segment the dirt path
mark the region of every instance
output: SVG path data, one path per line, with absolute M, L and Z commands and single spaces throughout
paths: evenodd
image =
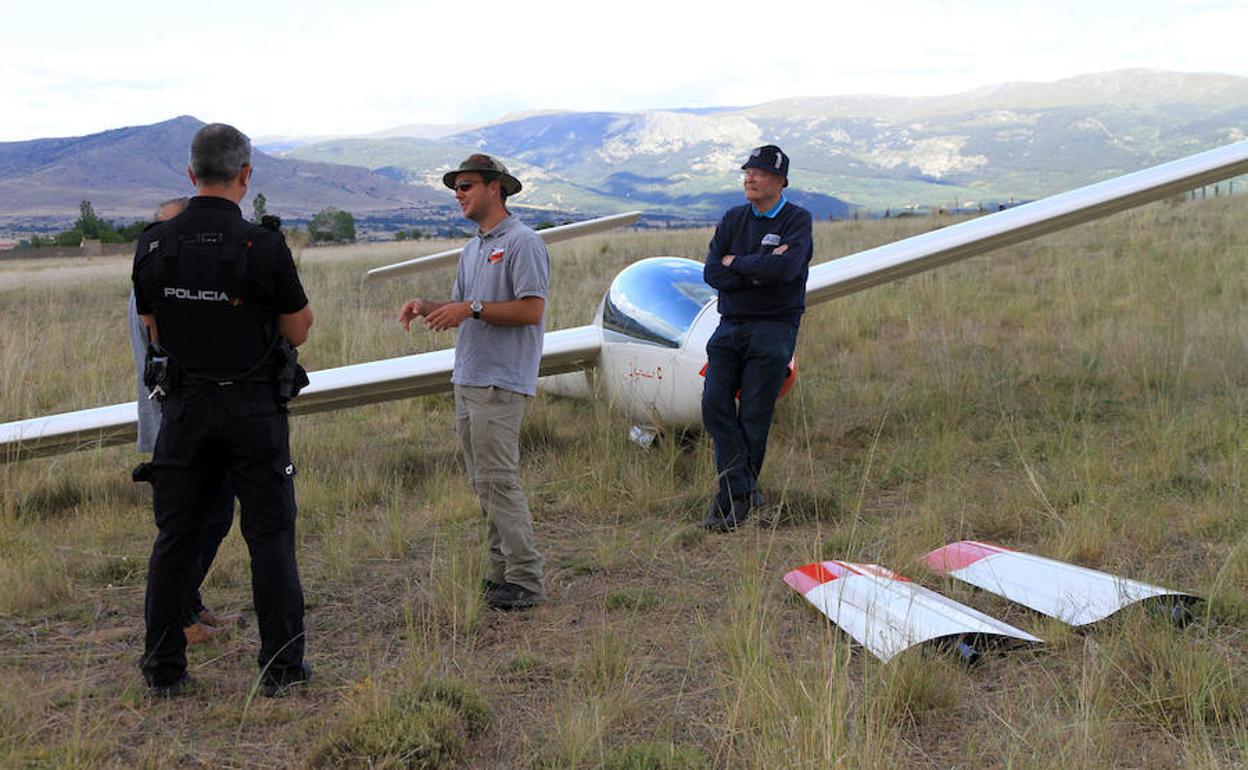
M 132 262 L 130 254 L 117 256 L 25 259 L 0 261 L 0 291 L 111 280 L 124 280 L 128 278 Z M 322 247 L 296 250 L 295 256 L 300 264 L 319 264 L 349 261 L 365 261 L 372 266 L 392 263 L 453 247 L 452 242 L 430 241 L 417 244 L 385 242 Z
M 106 280 L 123 280 L 128 278 L 132 261 L 129 255 L 103 257 L 77 257 L 19 260 L 0 262 L 0 291 L 38 287 L 52 285 L 75 284 Z

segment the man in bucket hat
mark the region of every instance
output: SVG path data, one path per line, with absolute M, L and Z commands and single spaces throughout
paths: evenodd
M 544 333 L 544 306 L 549 280 L 549 262 L 546 247 L 540 237 L 508 212 L 505 199 L 519 192 L 523 185 L 497 160 L 485 154 L 473 154 L 442 178 L 445 185 L 453 190 L 464 216 L 478 225 L 478 232 L 461 253 L 456 281 L 449 301 L 413 299 L 403 305 L 399 318 L 405 329 L 419 316 L 431 330 L 457 329 L 453 378 L 456 424 L 468 473 L 487 521 L 488 556 L 483 588 L 488 605 L 505 610 L 531 607 L 544 601 L 543 558 L 536 547 L 530 511 L 519 483 L 519 432 L 527 399 L 535 394 Z
M 703 423 L 714 442 L 718 487 L 703 522 L 704 528 L 723 533 L 736 529 L 763 500 L 757 485 L 763 462 L 773 412 L 794 351 L 801 316 L 804 311 L 805 288 L 812 251 L 812 221 L 809 212 L 785 199 L 790 159 L 775 144 L 755 148 L 742 166 L 746 204 L 730 209 L 721 220 L 710 243 L 704 269 L 704 280 L 719 292 L 718 308 L 722 320 L 706 344 L 708 358 L 702 403 Z

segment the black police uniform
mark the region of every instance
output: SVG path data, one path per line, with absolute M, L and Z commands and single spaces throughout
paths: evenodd
M 145 652 L 140 664 L 148 684 L 159 688 L 177 684 L 186 673 L 185 639 L 182 628 L 211 504 L 227 477 L 240 501 L 240 528 L 251 555 L 253 596 L 261 640 L 259 662 L 267 685 L 304 679 L 303 596 L 297 570 L 294 534 L 296 510 L 286 408 L 276 393 L 278 315 L 301 311 L 308 302 L 282 234 L 246 222 L 236 204 L 221 197 L 197 196 L 181 215 L 147 229 L 138 242 L 132 277 L 139 314 L 155 314 L 160 344 L 173 360 L 177 381 L 164 401 L 161 428 L 153 456 L 155 517 L 159 532 L 150 558 L 147 583 Z

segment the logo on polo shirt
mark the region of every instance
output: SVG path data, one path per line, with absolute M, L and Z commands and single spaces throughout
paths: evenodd
M 502 248 L 497 248 L 492 251 L 488 257 L 488 262 L 491 264 L 496 264 L 502 262 L 506 251 Z

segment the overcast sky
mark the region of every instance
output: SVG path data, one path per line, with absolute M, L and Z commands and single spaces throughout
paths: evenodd
M 234 124 L 252 136 L 363 133 L 411 123 L 476 122 L 527 109 L 624 110 L 754 104 L 778 98 L 869 93 L 900 95 L 943 95 L 1003 81 L 1047 81 L 1080 74 L 1132 67 L 1248 76 L 1248 1 L 1160 0 L 1054 0 L 1024 4 L 1003 0 L 897 0 L 879 3 L 634 0 L 619 3 L 373 0 L 159 3 L 136 0 L 92 3 L 40 0 L 5 4 L 0 23 L 0 141 L 85 134 L 116 127 L 151 123 L 183 114 Z

